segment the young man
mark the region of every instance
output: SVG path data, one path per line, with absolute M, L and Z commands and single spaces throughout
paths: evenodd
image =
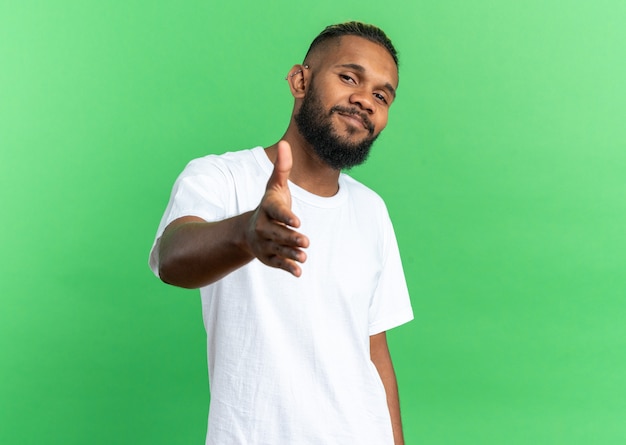
M 352 22 L 327 27 L 312 43 L 303 63 L 293 66 L 286 78 L 295 102 L 288 129 L 279 142 L 265 149 L 261 147 L 193 160 L 177 179 L 151 253 L 150 265 L 163 281 L 177 286 L 200 289 L 206 331 L 211 399 L 206 443 L 224 445 L 245 444 L 292 445 L 296 444 L 381 445 L 403 443 L 396 381 L 384 331 L 411 320 L 413 316 L 394 232 L 384 204 L 379 195 L 340 172 L 364 161 L 374 140 L 385 127 L 398 84 L 397 54 L 388 38 L 375 26 Z

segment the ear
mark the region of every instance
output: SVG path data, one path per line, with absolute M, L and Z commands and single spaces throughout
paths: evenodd
M 308 65 L 297 64 L 292 67 L 287 76 L 286 79 L 289 85 L 292 95 L 296 98 L 304 98 L 305 91 L 308 87 L 309 76 L 310 74 Z

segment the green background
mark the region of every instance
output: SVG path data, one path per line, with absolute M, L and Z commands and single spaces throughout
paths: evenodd
M 175 178 L 190 158 L 273 143 L 284 132 L 293 102 L 283 78 L 293 64 L 300 62 L 310 41 L 327 24 L 356 18 L 385 28 L 401 52 L 401 83 L 388 126 L 367 164 L 351 173 L 384 196 L 396 227 L 416 317 L 388 335 L 398 374 L 407 444 L 499 444 L 625 444 L 626 435 L 626 2 L 619 0 L 573 1 L 364 1 L 267 2 L 4 0 L 0 4 L 0 200 L 2 207 L 0 273 L 0 444 L 203 444 L 209 399 L 199 293 L 160 284 L 147 267 L 147 255 Z

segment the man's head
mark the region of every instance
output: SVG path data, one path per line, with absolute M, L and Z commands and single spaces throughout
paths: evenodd
M 357 22 L 351 22 L 328 27 L 314 39 L 305 57 L 304 63 L 293 67 L 288 78 L 295 98 L 294 119 L 299 132 L 321 160 L 331 167 L 338 170 L 352 167 L 364 162 L 374 141 L 387 123 L 388 110 L 395 97 L 398 81 L 397 54 L 391 42 L 381 30 L 373 26 Z
M 307 62 L 307 58 L 319 48 L 328 43 L 341 37 L 350 35 L 360 37 L 369 40 L 382 46 L 387 50 L 392 57 L 397 67 L 399 63 L 396 50 L 391 41 L 381 29 L 373 25 L 355 21 L 327 26 L 312 42 L 308 50 L 304 60 L 305 65 Z

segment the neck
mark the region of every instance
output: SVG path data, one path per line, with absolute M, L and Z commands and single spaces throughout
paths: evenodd
M 302 136 L 298 131 L 292 119 L 291 124 L 281 139 L 286 141 L 290 144 L 292 151 L 293 164 L 289 178 L 295 184 L 311 193 L 315 194 L 319 196 L 328 197 L 335 195 L 338 191 L 339 186 L 337 181 L 341 172 L 330 167 L 319 159 L 313 148 Z M 277 142 L 266 149 L 266 153 L 273 163 L 276 159 Z

